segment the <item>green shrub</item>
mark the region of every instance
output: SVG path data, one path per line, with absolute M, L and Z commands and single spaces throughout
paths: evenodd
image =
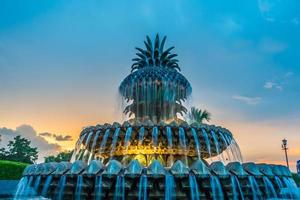
M 17 180 L 21 178 L 23 171 L 28 164 L 24 163 L 9 161 L 4 160 L 0 160 L 0 180 Z

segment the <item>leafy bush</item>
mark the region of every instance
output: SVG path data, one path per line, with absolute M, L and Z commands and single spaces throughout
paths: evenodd
M 24 163 L 17 162 L 4 160 L 0 160 L 0 180 L 17 180 L 21 178 L 23 171 L 28 164 Z

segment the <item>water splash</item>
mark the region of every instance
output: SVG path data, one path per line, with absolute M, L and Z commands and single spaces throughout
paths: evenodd
M 239 199 L 244 200 L 244 195 L 240 185 L 240 183 L 237 177 L 233 175 L 231 175 L 231 179 L 233 194 L 233 198 L 234 200 L 238 200 Z
M 46 197 L 48 190 L 52 180 L 52 175 L 49 175 L 46 180 L 41 193 L 41 196 Z
M 252 191 L 253 197 L 254 200 L 262 199 L 262 194 L 257 183 L 256 179 L 252 176 L 248 176 L 248 178 L 250 185 Z
M 124 176 L 121 176 L 121 175 L 117 177 L 116 188 L 115 186 L 114 200 L 125 200 L 125 183 Z
M 274 188 L 273 184 L 269 179 L 268 177 L 264 176 L 263 179 L 265 189 L 267 197 L 270 198 L 277 198 L 276 192 Z
M 189 177 L 189 183 L 191 195 L 191 200 L 198 200 L 200 199 L 199 196 L 198 184 L 196 179 L 194 175 L 195 174 L 190 174 Z
M 201 158 L 201 154 L 200 150 L 201 148 L 201 144 L 200 144 L 198 136 L 196 131 L 193 127 L 192 130 L 191 128 L 194 140 L 196 147 L 198 157 L 199 161 Z
M 97 176 L 96 178 L 95 191 L 95 200 L 101 200 L 102 198 L 102 174 L 101 176 Z
M 219 182 L 219 178 L 213 175 L 210 178 L 210 183 L 212 190 L 212 195 L 214 200 L 219 200 L 224 199 L 224 196 L 220 181 Z
M 78 175 L 77 180 L 75 195 L 75 200 L 79 200 L 81 199 L 82 187 L 83 183 L 83 179 L 82 175 Z
M 138 195 L 139 193 L 138 199 L 141 200 L 147 200 L 147 175 L 144 175 L 144 174 L 140 177 L 139 186 L 139 191 Z
M 63 199 L 64 191 L 66 183 L 66 175 L 62 175 L 60 179 L 56 189 L 56 198 L 54 199 L 61 200 Z
M 170 174 L 166 174 L 165 177 L 165 200 L 171 200 L 175 199 L 173 195 L 175 194 L 175 186 L 174 177 Z

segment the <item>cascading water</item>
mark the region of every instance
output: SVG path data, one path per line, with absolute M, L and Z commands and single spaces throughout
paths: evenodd
M 47 196 L 47 193 L 52 180 L 52 175 L 49 175 L 46 180 L 41 193 L 41 196 Z
M 200 144 L 198 136 L 196 130 L 193 128 L 191 129 L 195 144 L 198 157 L 199 161 L 201 158 L 201 154 L 200 150 L 201 148 L 201 144 Z
M 61 200 L 63 199 L 63 197 L 66 183 L 66 175 L 62 175 L 60 179 L 56 189 L 56 198 L 54 199 Z
M 40 186 L 41 178 L 40 174 L 39 177 L 38 175 L 35 181 L 33 189 L 34 189 L 34 194 L 31 195 L 33 195 L 37 194 L 39 186 Z
M 108 138 L 110 133 L 110 129 L 106 129 L 105 133 L 104 134 L 100 145 L 99 152 L 99 156 L 103 156 L 102 155 L 105 149 Z
M 96 178 L 95 189 L 94 188 L 95 194 L 95 200 L 101 200 L 102 198 L 102 174 L 101 176 L 97 176 Z
M 15 193 L 15 198 L 19 198 L 24 192 L 27 186 L 29 179 L 28 181 L 28 177 L 22 177 L 22 178 L 19 182 L 17 186 L 17 189 Z
M 286 187 L 286 189 L 290 197 L 294 199 L 300 199 L 300 193 L 298 188 L 294 180 L 293 180 L 289 178 L 283 177 L 283 181 Z
M 120 129 L 119 127 L 117 128 L 116 129 L 114 133 L 112 142 L 111 147 L 110 155 L 110 159 L 113 159 L 113 155 L 115 151 L 116 145 L 118 140 L 119 132 L 120 134 Z
M 83 183 L 83 179 L 82 175 L 78 175 L 77 180 L 75 195 L 75 200 L 79 200 L 81 199 L 82 187 Z
M 289 196 L 285 194 L 283 190 L 284 190 L 284 187 L 282 182 L 278 176 L 275 176 L 276 185 L 277 183 L 279 190 L 280 188 L 280 193 L 282 198 L 286 198 Z
M 178 147 L 184 150 L 184 156 L 185 154 L 184 159 L 186 165 L 188 164 L 187 155 L 187 150 L 186 141 L 185 132 L 183 128 L 181 126 L 179 129 L 179 141 L 180 147 Z
M 70 160 L 72 162 L 73 162 L 78 159 L 78 155 L 80 151 L 82 143 L 84 140 L 86 136 L 87 138 L 87 134 L 82 135 L 84 136 L 80 136 L 80 138 L 77 143 L 76 143 L 74 152 Z
M 258 200 L 262 199 L 261 191 L 260 190 L 256 180 L 253 176 L 248 176 L 249 182 L 252 192 L 253 198 L 254 200 Z
M 210 178 L 210 183 L 212 190 L 212 196 L 214 200 L 219 200 L 224 199 L 224 195 L 223 192 L 219 178 L 213 175 Z
M 265 190 L 266 194 L 268 198 L 277 198 L 276 192 L 274 188 L 273 184 L 269 179 L 268 177 L 264 176 L 263 179 Z
M 125 200 L 125 181 L 124 176 L 119 175 L 118 177 L 117 175 L 117 180 L 115 188 L 114 200 Z
M 143 127 L 141 127 L 139 131 L 138 144 L 140 147 L 143 143 L 144 138 L 145 128 Z
M 79 158 L 82 160 L 88 160 L 88 155 L 90 152 L 87 147 L 86 149 L 82 151 L 81 155 L 79 155 Z M 86 142 L 86 145 L 89 145 L 90 143 L 90 141 L 93 135 L 93 131 L 91 131 L 88 135 Z
M 209 138 L 208 140 L 208 135 L 205 129 L 202 129 L 201 131 L 206 144 L 206 148 L 208 152 L 210 157 L 212 156 L 211 152 L 211 148 Z
M 198 184 L 196 179 L 194 175 L 195 174 L 190 173 L 189 176 L 189 183 L 191 196 L 191 200 L 197 200 L 201 199 L 199 197 L 199 193 Z
M 132 132 L 132 127 L 130 127 L 126 130 L 124 143 L 125 145 L 126 151 L 126 153 L 129 145 Z
M 31 176 L 29 179 L 28 183 L 25 188 L 23 192 L 24 193 L 20 195 L 24 196 L 32 196 L 33 190 L 32 186 L 33 178 L 35 177 Z
M 171 200 L 175 199 L 173 195 L 175 194 L 175 186 L 174 177 L 170 174 L 166 174 L 165 177 L 165 200 Z
M 93 141 L 91 149 L 90 155 L 88 159 L 88 162 L 89 164 L 91 160 L 94 159 L 95 155 L 95 148 L 100 134 L 101 130 L 98 130 L 95 135 L 93 139 Z
M 147 200 L 147 187 L 148 185 L 147 180 L 147 176 L 143 174 L 144 175 L 141 175 L 139 182 L 139 186 L 138 199 L 141 200 Z
M 169 150 L 171 151 L 173 147 L 173 142 L 172 135 L 173 135 L 171 127 L 168 126 L 166 130 L 167 136 L 168 146 L 168 150 Z M 174 161 L 173 160 L 173 155 L 170 155 L 169 158 L 170 159 L 169 166 L 170 166 L 172 165 Z
M 233 198 L 234 200 L 238 200 L 239 199 L 244 200 L 244 195 L 242 190 L 240 186 L 240 183 L 238 179 L 235 175 L 231 175 L 231 181 L 233 194 Z
M 153 127 L 152 136 L 152 142 L 155 149 L 157 148 L 158 144 L 158 129 L 155 125 L 155 127 Z
M 229 144 L 227 140 L 225 138 L 223 132 L 220 131 L 219 133 L 221 138 L 222 138 L 222 140 L 226 146 L 227 148 L 229 145 Z M 224 160 L 226 161 L 229 160 L 230 161 L 234 161 L 232 159 L 232 155 L 231 157 L 230 153 L 233 153 L 227 149 L 229 148 L 225 149 L 227 150 L 223 150 L 226 152 L 227 157 L 228 158 Z
M 217 154 L 219 157 L 219 159 L 223 161 L 224 164 L 224 158 L 222 158 L 224 157 L 220 158 L 221 153 L 220 152 L 220 145 L 216 136 L 215 132 L 213 131 L 211 131 L 212 139 L 213 137 L 213 142 L 214 142 Z M 223 154 L 222 155 L 223 157 Z

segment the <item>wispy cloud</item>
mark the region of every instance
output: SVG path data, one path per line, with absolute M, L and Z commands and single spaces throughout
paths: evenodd
M 278 77 L 274 80 L 270 81 L 266 81 L 264 85 L 263 84 L 263 88 L 271 90 L 272 89 L 276 89 L 280 91 L 282 91 L 284 89 L 284 85 L 287 84 L 287 79 L 294 75 L 294 72 L 289 71 L 279 78 Z
M 260 97 L 255 97 L 243 96 L 239 95 L 236 95 L 232 96 L 233 99 L 238 100 L 245 103 L 249 105 L 256 105 L 263 99 Z
M 267 81 L 264 85 L 263 87 L 266 89 L 277 89 L 281 91 L 283 90 L 283 86 L 275 82 Z
M 56 141 L 70 141 L 74 140 L 72 138 L 72 136 L 68 135 L 63 135 L 59 134 L 59 135 L 47 132 L 42 132 L 44 133 L 39 133 L 39 136 L 48 137 L 54 138 Z
M 260 51 L 264 52 L 265 53 L 279 53 L 283 51 L 287 48 L 287 44 L 286 44 L 282 42 L 273 40 L 274 39 L 267 38 L 265 39 L 264 39 L 260 42 L 259 47 Z
M 53 137 L 54 137 L 56 141 L 72 141 L 72 137 L 69 135 L 64 136 L 62 135 L 53 135 Z

